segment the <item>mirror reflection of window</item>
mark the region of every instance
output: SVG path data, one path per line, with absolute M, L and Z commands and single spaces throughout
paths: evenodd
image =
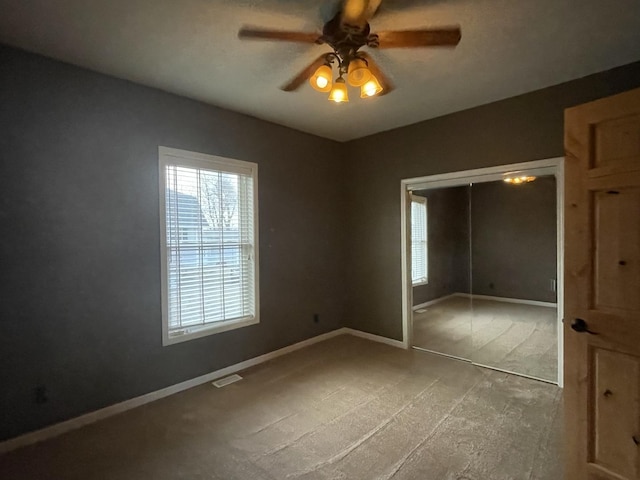
M 412 282 L 414 286 L 428 283 L 428 252 L 427 229 L 427 198 L 412 194 L 411 205 L 411 226 Z

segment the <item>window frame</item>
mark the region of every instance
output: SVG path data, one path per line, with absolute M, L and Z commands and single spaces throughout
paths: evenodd
M 428 205 L 427 198 L 419 195 L 411 194 L 410 199 L 410 225 L 413 230 L 413 211 L 412 204 L 414 203 L 423 204 L 425 217 L 424 221 L 425 229 L 424 245 L 425 255 L 425 276 L 420 280 L 414 283 L 413 275 L 413 271 L 411 271 L 411 277 L 412 287 L 415 287 L 429 284 L 429 259 L 428 234 L 429 230 L 428 225 Z M 413 259 L 413 241 L 411 241 L 411 256 Z
M 161 278 L 162 322 L 162 345 L 167 346 L 260 323 L 259 314 L 260 310 L 259 287 L 259 223 L 258 200 L 258 165 L 255 163 L 212 155 L 159 146 L 158 154 L 159 158 L 159 190 Z M 169 290 L 167 229 L 166 214 L 166 169 L 167 165 L 177 165 L 189 168 L 201 168 L 209 170 L 231 172 L 250 171 L 253 193 L 253 237 L 254 311 L 252 317 L 229 320 L 193 327 L 185 333 L 174 335 L 170 335 L 169 324 Z

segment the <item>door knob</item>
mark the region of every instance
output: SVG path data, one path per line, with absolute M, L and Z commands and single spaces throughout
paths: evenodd
M 575 331 L 579 333 L 586 333 L 594 335 L 598 335 L 597 333 L 590 330 L 588 328 L 586 321 L 580 318 L 576 318 L 578 319 L 575 319 L 571 326 L 571 328 Z

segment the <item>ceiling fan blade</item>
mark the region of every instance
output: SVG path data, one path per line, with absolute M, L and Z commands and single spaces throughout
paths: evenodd
M 400 31 L 393 31 L 377 32 L 379 43 L 378 48 L 399 48 L 416 47 L 439 46 L 455 46 L 460 42 L 461 36 L 461 31 L 459 26 L 451 26 L 431 29 Z
M 371 72 L 376 78 L 380 84 L 383 89 L 377 96 L 382 96 L 388 94 L 396 88 L 386 75 L 382 71 L 377 64 L 370 55 L 364 52 L 359 52 L 359 55 L 367 61 L 368 67 Z
M 357 33 L 361 32 L 365 29 L 368 22 L 373 16 L 380 6 L 381 0 L 344 0 L 341 13 L 341 26 L 343 30 L 352 33 Z
M 306 67 L 300 72 L 290 81 L 286 84 L 281 87 L 281 90 L 288 92 L 296 90 L 310 78 L 319 67 L 325 63 L 327 53 L 324 53 Z
M 238 37 L 242 39 L 253 39 L 276 40 L 307 43 L 316 43 L 321 37 L 320 33 L 310 32 L 286 31 L 263 29 L 255 27 L 242 27 L 238 33 Z

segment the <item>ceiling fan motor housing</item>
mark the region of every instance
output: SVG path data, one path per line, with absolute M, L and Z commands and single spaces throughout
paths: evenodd
M 332 47 L 334 51 L 338 53 L 343 59 L 351 57 L 363 46 L 374 46 L 369 44 L 370 36 L 370 27 L 367 22 L 364 28 L 358 28 L 355 32 L 351 30 L 346 31 L 340 21 L 340 12 L 336 16 L 324 25 L 322 38 L 323 42 Z

